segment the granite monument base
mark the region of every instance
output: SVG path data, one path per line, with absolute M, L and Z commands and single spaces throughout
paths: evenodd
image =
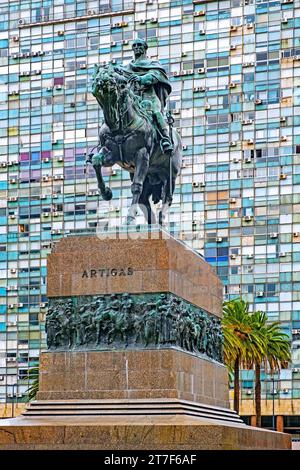
M 0 421 L 0 450 L 18 449 L 73 450 L 78 449 L 101 450 L 201 450 L 234 449 L 238 450 L 277 449 L 290 449 L 290 439 L 289 435 L 246 426 L 237 414 L 229 409 L 228 400 L 227 371 L 222 364 L 176 349 L 171 348 L 162 350 L 53 352 L 43 353 L 41 358 L 40 387 L 36 401 L 31 403 L 21 417 Z

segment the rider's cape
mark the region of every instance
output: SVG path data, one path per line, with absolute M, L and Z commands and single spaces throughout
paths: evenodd
M 164 109 L 166 104 L 167 97 L 172 92 L 172 88 L 165 71 L 160 63 L 156 61 L 145 60 L 144 63 L 139 63 L 137 66 L 133 60 L 124 68 L 127 72 L 132 73 L 139 75 L 151 74 L 153 76 L 159 81 L 154 87 L 156 93 L 162 105 L 162 109 Z

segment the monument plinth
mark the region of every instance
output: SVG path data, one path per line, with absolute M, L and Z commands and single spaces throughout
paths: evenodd
M 0 423 L 0 449 L 228 449 L 290 449 L 290 439 L 288 435 L 249 427 L 229 408 L 227 371 L 222 362 L 222 334 L 220 322 L 222 307 L 222 286 L 212 268 L 196 253 L 164 232 L 160 231 L 133 238 L 102 239 L 95 236 L 72 236 L 59 241 L 48 259 L 48 285 L 49 309 L 46 321 L 48 350 L 40 355 L 40 386 L 37 398 L 19 418 L 4 420 Z

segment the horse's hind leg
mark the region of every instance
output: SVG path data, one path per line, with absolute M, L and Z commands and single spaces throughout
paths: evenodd
M 147 221 L 148 225 L 155 224 L 156 224 L 156 218 L 154 213 L 152 210 L 149 198 L 151 194 L 151 186 L 149 182 L 146 177 L 144 182 L 143 189 L 142 193 L 139 200 L 139 205 L 144 214 L 145 218 Z
M 165 195 L 162 203 L 162 207 L 159 213 L 159 225 L 164 225 L 165 223 L 166 216 L 172 203 L 173 199 L 173 194 L 175 187 L 175 183 L 176 177 L 172 176 L 171 183 L 171 185 L 169 177 L 168 179 L 165 184 L 166 184 L 165 191 L 164 190 Z
M 149 165 L 149 155 L 145 147 L 139 150 L 138 150 L 135 156 L 136 167 L 131 187 L 132 194 L 133 196 L 131 205 L 129 209 L 126 221 L 128 225 L 134 222 L 135 218 L 137 214 L 137 208 L 143 189 L 143 185 L 148 171 Z

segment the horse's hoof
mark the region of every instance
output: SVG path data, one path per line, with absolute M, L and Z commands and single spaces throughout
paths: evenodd
M 104 192 L 101 193 L 103 198 L 105 201 L 109 201 L 111 200 L 113 195 L 111 189 L 108 187 L 106 187 Z
M 125 225 L 132 225 L 135 221 L 135 217 L 131 216 L 127 216 L 125 221 Z

